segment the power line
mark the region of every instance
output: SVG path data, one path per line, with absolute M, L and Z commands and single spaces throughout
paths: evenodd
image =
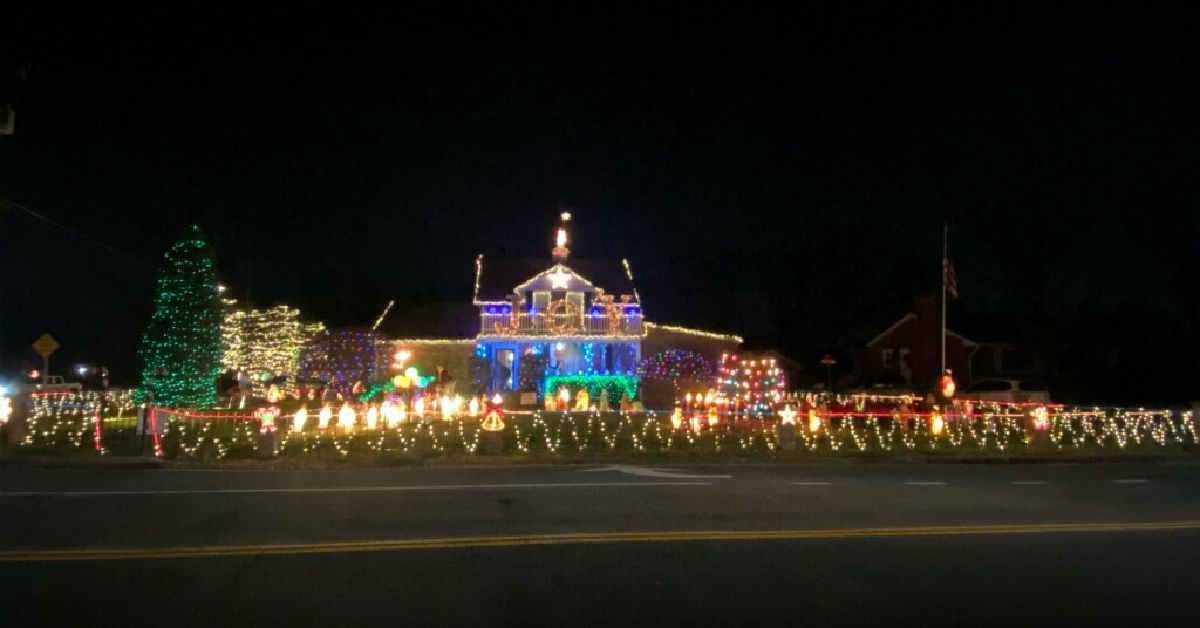
M 0 199 L 0 209 L 12 207 L 18 209 L 36 218 L 59 228 L 105 249 L 158 272 L 158 267 L 151 263 L 129 254 L 74 229 L 39 213 L 21 204 Z

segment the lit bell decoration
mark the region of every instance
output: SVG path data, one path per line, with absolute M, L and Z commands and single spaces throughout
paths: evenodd
M 292 425 L 292 431 L 298 432 L 303 431 L 307 420 L 307 408 L 301 407 L 295 413 Z
M 485 417 L 480 426 L 482 430 L 493 432 L 504 430 L 504 424 L 498 412 L 492 409 Z
M 940 414 L 934 413 L 931 417 L 931 432 L 936 435 L 941 434 L 944 427 L 944 422 L 942 417 Z
M 318 417 L 319 419 L 319 427 L 323 429 L 328 427 L 332 416 L 332 411 L 330 406 L 324 406 L 319 413 Z

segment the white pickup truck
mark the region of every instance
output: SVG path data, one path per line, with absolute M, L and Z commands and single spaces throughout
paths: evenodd
M 62 376 L 48 375 L 44 383 L 39 381 L 34 387 L 36 391 L 50 392 L 57 391 L 78 391 L 82 389 L 82 384 L 79 382 L 66 382 Z

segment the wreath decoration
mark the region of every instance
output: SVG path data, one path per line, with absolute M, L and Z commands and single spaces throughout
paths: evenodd
M 579 308 L 573 303 L 563 298 L 550 303 L 545 312 L 547 326 L 550 332 L 557 334 L 565 334 L 578 331 Z

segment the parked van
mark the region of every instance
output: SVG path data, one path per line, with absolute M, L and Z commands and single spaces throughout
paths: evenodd
M 964 399 L 985 401 L 1047 403 L 1051 402 L 1050 395 L 1045 385 L 1038 381 L 1032 380 L 1004 379 L 995 378 L 978 380 L 972 383 L 962 395 Z

